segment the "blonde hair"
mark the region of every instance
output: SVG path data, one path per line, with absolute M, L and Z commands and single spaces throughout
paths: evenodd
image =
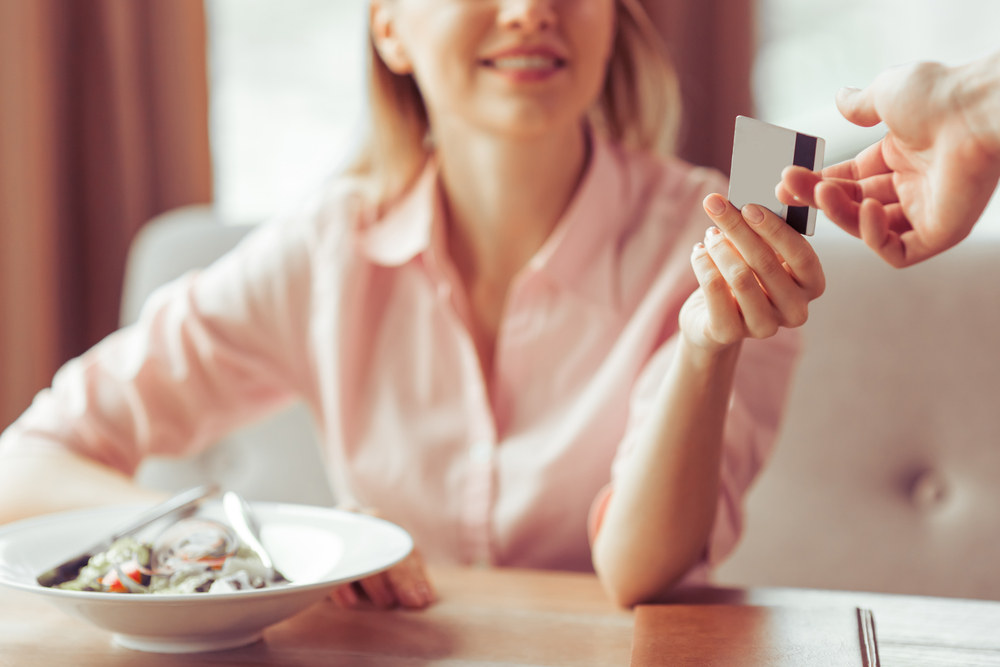
M 628 148 L 670 155 L 674 149 L 681 111 L 680 89 L 676 70 L 656 29 L 638 0 L 618 0 L 616 4 L 616 34 L 602 92 L 590 113 L 590 120 L 596 130 Z M 356 157 L 345 173 L 361 179 L 378 207 L 404 193 L 421 171 L 432 151 L 428 141 L 429 117 L 422 96 L 413 76 L 394 74 L 381 59 L 370 36 L 367 51 L 367 85 L 371 124 Z

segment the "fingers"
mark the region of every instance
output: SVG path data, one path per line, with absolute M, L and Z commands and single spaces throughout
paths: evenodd
M 708 330 L 700 333 L 704 338 L 719 345 L 732 345 L 746 337 L 746 331 L 738 305 L 726 279 L 711 256 L 706 243 L 700 242 L 694 248 L 691 259 L 692 265 L 702 293 L 707 314 Z
M 405 560 L 385 573 L 388 585 L 401 605 L 407 608 L 417 609 L 424 608 L 436 601 L 436 593 L 428 576 L 421 556 L 415 549 Z
M 423 609 L 436 601 L 436 593 L 426 573 L 422 559 L 416 550 L 404 560 L 388 570 L 333 589 L 329 595 L 332 602 L 341 607 L 348 608 L 356 608 L 362 605 L 366 600 L 378 608 L 389 609 L 401 606 L 410 609 Z
M 785 167 L 781 175 L 782 179 L 775 188 L 775 195 L 781 203 L 788 205 L 800 205 L 816 206 L 814 191 L 816 185 L 822 181 L 822 176 L 806 168 L 797 166 Z
M 849 233 L 857 237 L 861 236 L 859 225 L 859 204 L 838 185 L 825 182 L 820 182 L 815 189 L 815 202 L 817 207 L 823 211 L 830 220 Z
M 771 299 L 779 305 L 785 296 L 802 292 L 810 299 L 818 297 L 826 286 L 818 259 L 810 244 L 781 218 L 764 207 L 752 204 L 739 211 L 723 198 L 719 196 L 726 206 L 723 214 L 712 217 L 741 257 L 753 271 Z
M 714 338 L 721 343 L 732 343 L 737 329 L 742 329 L 741 336 L 766 337 L 774 334 L 779 326 L 798 326 L 805 322 L 808 302 L 821 294 L 825 287 L 825 280 L 818 259 L 808 242 L 777 216 L 763 207 L 748 205 L 742 214 L 720 195 L 710 195 L 705 201 L 705 209 L 718 226 L 707 234 L 703 246 L 697 246 L 692 256 L 692 263 L 704 295 Z
M 892 183 L 892 175 L 887 173 L 860 180 L 830 176 L 825 173 L 822 175 L 799 166 L 785 167 L 782 173 L 782 181 L 775 187 L 775 195 L 781 203 L 789 205 L 818 207 L 815 190 L 821 184 L 829 184 L 840 188 L 849 200 L 859 202 L 866 196 L 872 196 L 887 203 L 896 200 L 895 188 Z
M 878 256 L 895 268 L 903 268 L 924 260 L 936 253 L 927 248 L 922 239 L 907 224 L 901 225 L 897 223 L 902 215 L 898 206 L 885 206 L 873 199 L 864 199 L 859 208 L 859 225 L 862 239 Z
M 807 206 L 818 207 L 815 190 L 821 183 L 832 184 L 842 189 L 848 198 L 855 201 L 860 201 L 863 197 L 862 185 L 854 180 L 829 177 L 798 166 L 785 167 L 782 173 L 782 179 L 775 188 L 775 195 L 781 203 L 794 206 Z
M 819 207 L 816 190 L 821 184 L 835 186 L 842 191 L 847 200 L 858 203 L 865 198 L 871 197 L 885 204 L 895 203 L 899 200 L 892 173 L 877 174 L 857 181 L 823 176 L 802 167 L 787 167 L 782 173 L 782 181 L 775 187 L 775 194 L 781 203 L 791 205 Z
M 398 600 L 387 578 L 386 573 L 380 573 L 360 580 L 358 583 L 364 595 L 377 607 L 383 609 L 393 608 L 398 604 Z
M 339 586 L 331 590 L 328 596 L 337 606 L 344 608 L 354 608 L 360 604 L 360 597 L 356 591 L 353 584 L 347 583 Z
M 850 87 L 845 87 L 840 89 L 836 95 L 836 104 L 841 114 L 849 121 L 859 126 L 870 127 L 878 124 L 881 120 L 875 106 L 875 100 L 871 88 L 861 89 Z
M 422 555 L 418 549 L 413 549 L 405 559 L 386 571 L 333 589 L 328 596 L 337 605 L 346 608 L 354 608 L 362 604 L 366 600 L 380 608 L 387 609 L 399 606 L 411 609 L 422 609 L 436 601 L 437 596 L 426 570 Z M 377 508 L 361 508 L 355 505 L 341 504 L 338 508 L 379 517 Z
M 873 177 L 893 173 L 891 169 L 886 162 L 884 151 L 885 147 L 885 137 L 865 148 L 853 158 L 822 168 L 821 175 L 824 180 L 840 181 L 845 183 L 856 182 L 862 182 Z M 805 169 L 801 167 L 794 167 L 791 169 Z M 858 202 L 862 197 L 855 197 Z
M 764 264 L 756 254 L 748 253 L 749 257 L 742 255 L 717 226 L 709 229 L 705 244 L 710 257 L 724 279 L 734 298 L 747 333 L 752 338 L 765 338 L 775 334 L 780 323 L 781 313 L 772 302 L 769 294 L 755 270 L 754 263 L 765 275 L 773 269 L 780 271 L 780 266 L 773 253 L 770 253 L 770 267 L 764 268 Z M 719 224 L 729 224 L 728 220 Z

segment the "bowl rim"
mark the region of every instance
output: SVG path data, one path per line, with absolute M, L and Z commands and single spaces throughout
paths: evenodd
M 164 605 L 201 600 L 203 604 L 210 604 L 214 601 L 230 603 L 234 598 L 245 599 L 275 597 L 322 588 L 331 588 L 386 571 L 406 558 L 413 550 L 413 539 L 406 530 L 394 523 L 382 518 L 338 508 L 282 502 L 252 500 L 251 504 L 256 512 L 265 514 L 285 512 L 297 516 L 317 516 L 322 519 L 358 523 L 382 530 L 400 540 L 392 556 L 363 571 L 348 573 L 340 577 L 289 583 L 280 586 L 211 593 L 131 594 L 91 591 L 76 591 L 42 586 L 35 578 L 44 568 L 32 571 L 30 582 L 24 579 L 25 571 L 20 572 L 20 576 L 11 576 L 0 549 L 0 585 L 45 596 L 82 601 L 140 605 Z M 13 536 L 22 531 L 43 527 L 47 524 L 62 524 L 75 517 L 95 517 L 99 515 L 125 514 L 133 511 L 137 512 L 150 508 L 151 504 L 113 504 L 48 513 L 23 519 L 0 526 L 0 547 Z M 208 505 L 219 500 L 214 498 L 204 502 Z

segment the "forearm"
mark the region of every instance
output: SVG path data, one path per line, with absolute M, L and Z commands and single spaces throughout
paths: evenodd
M 720 353 L 710 354 L 690 347 L 681 340 L 675 360 L 659 391 L 655 416 L 647 425 L 617 480 L 593 548 L 594 565 L 606 589 L 616 602 L 627 607 L 649 599 L 673 585 L 701 557 L 713 524 L 717 502 L 723 431 L 740 345 L 733 346 Z
M 129 476 L 68 451 L 48 451 L 33 452 L 25 451 L 0 454 L 0 524 L 41 514 L 85 507 L 121 503 L 144 503 L 162 500 L 164 493 L 144 489 L 135 484 Z

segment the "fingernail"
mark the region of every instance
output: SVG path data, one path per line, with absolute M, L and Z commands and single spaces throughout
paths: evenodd
M 436 593 L 432 587 L 426 582 L 418 582 L 417 587 L 421 596 L 425 603 L 426 604 L 430 604 L 436 600 Z
M 750 223 L 756 224 L 762 222 L 764 219 L 764 214 L 760 207 L 752 204 L 746 204 L 741 211 L 745 220 Z
M 393 592 L 386 590 L 381 590 L 372 598 L 377 607 L 384 609 L 390 609 L 396 606 L 399 600 Z
M 398 589 L 397 592 L 401 601 L 403 602 L 404 606 L 414 608 L 423 606 L 424 603 L 422 597 L 414 586 L 406 586 Z
M 722 240 L 723 236 L 721 231 L 718 227 L 712 226 L 706 230 L 705 244 L 712 244 L 717 243 Z
M 836 101 L 847 101 L 853 96 L 861 91 L 861 89 L 856 87 L 842 87 L 837 91 L 836 96 Z
M 334 590 L 333 592 L 341 606 L 348 607 L 353 607 L 357 605 L 358 601 L 357 595 L 353 590 L 350 585 L 346 585 Z
M 703 254 L 706 249 L 704 243 L 699 241 L 700 242 L 695 243 L 692 250 L 692 254 L 697 256 Z
M 713 215 L 720 215 L 725 212 L 726 209 L 724 200 L 719 195 L 710 195 L 705 200 L 704 204 L 709 213 Z

